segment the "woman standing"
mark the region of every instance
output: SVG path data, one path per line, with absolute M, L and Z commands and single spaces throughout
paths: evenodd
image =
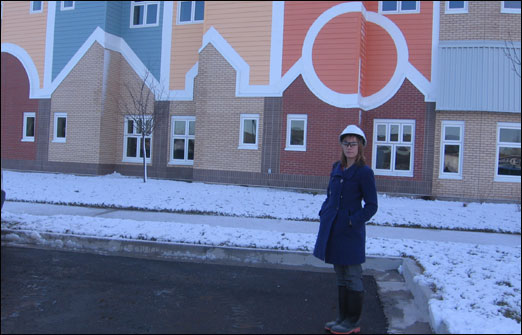
M 364 154 L 366 139 L 364 132 L 358 127 L 354 125 L 348 125 L 339 136 L 342 149 L 341 160 L 333 164 L 327 191 L 327 197 L 323 204 L 319 213 L 320 219 L 320 225 L 314 252 L 314 256 L 334 266 L 337 278 L 339 315 L 336 321 L 332 321 L 325 324 L 325 328 L 335 334 L 347 334 L 360 332 L 360 320 L 364 295 L 361 264 L 365 262 L 365 223 L 376 213 L 378 206 L 374 174 L 371 168 L 366 166 Z M 364 208 L 360 201 L 364 200 Z

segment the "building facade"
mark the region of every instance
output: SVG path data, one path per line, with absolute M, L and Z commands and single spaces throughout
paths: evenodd
M 359 124 L 369 140 L 365 150 L 368 165 L 374 169 L 379 192 L 441 198 L 520 202 L 520 63 L 511 61 L 520 55 L 520 3 L 507 1 L 421 2 L 382 1 L 344 2 L 316 1 L 291 2 L 241 1 L 234 2 L 168 1 L 6 1 L 2 3 L 1 140 L 2 169 L 92 174 L 121 173 L 127 175 L 142 175 L 143 140 L 150 177 L 208 182 L 324 190 L 328 182 L 332 163 L 340 158 L 338 135 L 348 124 Z M 121 111 L 121 102 L 132 103 L 127 87 L 141 84 L 146 78 L 144 92 L 156 96 L 150 108 L 156 127 L 144 140 L 130 117 Z

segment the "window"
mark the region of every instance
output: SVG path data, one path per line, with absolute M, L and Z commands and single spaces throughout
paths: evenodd
M 75 1 L 61 1 L 61 9 L 62 11 L 67 10 L 73 10 L 75 7 Z
M 521 12 L 521 2 L 519 1 L 502 1 L 501 12 L 502 13 L 516 13 L 520 14 Z
M 258 134 L 259 114 L 241 114 L 240 119 L 240 132 L 239 145 L 238 149 L 258 149 Z
M 172 128 L 171 145 L 171 150 L 170 163 L 184 165 L 193 165 L 194 157 L 195 133 L 195 117 L 175 117 L 172 117 L 171 130 Z
M 42 13 L 43 9 L 43 2 L 41 1 L 31 1 L 30 4 L 30 13 Z
M 196 23 L 201 23 L 204 19 L 204 1 L 178 1 L 178 10 L 177 23 L 179 24 Z
M 23 128 L 22 141 L 25 142 L 34 142 L 35 134 L 35 113 L 33 112 L 26 112 L 28 113 L 24 113 L 23 124 Z
M 451 14 L 468 13 L 468 1 L 446 1 L 445 12 L 447 14 Z
M 520 123 L 499 123 L 497 126 L 497 154 L 495 180 L 497 181 L 520 182 L 521 172 L 521 130 Z
M 159 22 L 159 1 L 131 1 L 131 23 L 130 27 L 132 28 L 147 27 L 158 26 Z
M 54 116 L 54 138 L 53 142 L 66 142 L 66 132 L 67 118 L 67 114 L 65 113 L 55 113 Z
M 124 138 L 124 148 L 123 161 L 128 162 L 142 162 L 143 160 L 142 135 L 140 131 L 141 127 L 140 123 L 143 122 L 140 120 L 135 120 L 127 117 L 125 121 Z M 152 136 L 150 135 L 145 137 L 146 162 L 149 164 L 151 155 L 151 140 Z M 148 122 L 151 122 L 152 120 L 149 116 L 143 121 Z
M 442 124 L 440 165 L 439 178 L 447 178 L 462 179 L 462 158 L 464 122 L 460 121 L 443 121 Z
M 287 118 L 286 147 L 285 150 L 294 151 L 306 151 L 306 142 L 307 120 L 307 115 L 289 114 Z
M 374 137 L 372 167 L 377 175 L 404 176 L 413 177 L 413 158 L 415 120 L 374 120 Z
M 420 13 L 420 1 L 379 1 L 379 13 L 388 14 L 393 14 L 414 13 Z

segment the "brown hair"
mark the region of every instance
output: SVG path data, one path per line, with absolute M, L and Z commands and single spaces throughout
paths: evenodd
M 358 151 L 354 164 L 362 166 L 366 165 L 366 163 L 364 153 L 364 148 L 363 144 L 362 139 L 360 136 L 353 134 L 347 134 L 341 138 L 341 142 L 347 136 L 351 135 L 355 137 L 356 137 L 358 144 Z M 341 163 L 344 168 L 348 167 L 347 166 L 347 158 L 344 153 L 344 151 L 341 147 Z

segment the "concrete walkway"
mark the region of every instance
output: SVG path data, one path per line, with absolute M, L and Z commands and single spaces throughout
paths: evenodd
M 124 219 L 143 221 L 159 221 L 195 224 L 202 224 L 225 227 L 255 229 L 273 231 L 303 233 L 318 233 L 319 222 L 253 218 L 222 216 L 198 215 L 143 211 L 94 208 L 75 206 L 54 205 L 23 202 L 9 202 L 4 203 L 4 210 L 12 213 L 51 216 L 49 215 L 72 215 Z M 521 246 L 521 241 L 520 235 L 511 234 L 489 233 L 413 228 L 391 227 L 367 225 L 367 237 L 375 238 L 410 239 L 436 241 L 513 246 Z

